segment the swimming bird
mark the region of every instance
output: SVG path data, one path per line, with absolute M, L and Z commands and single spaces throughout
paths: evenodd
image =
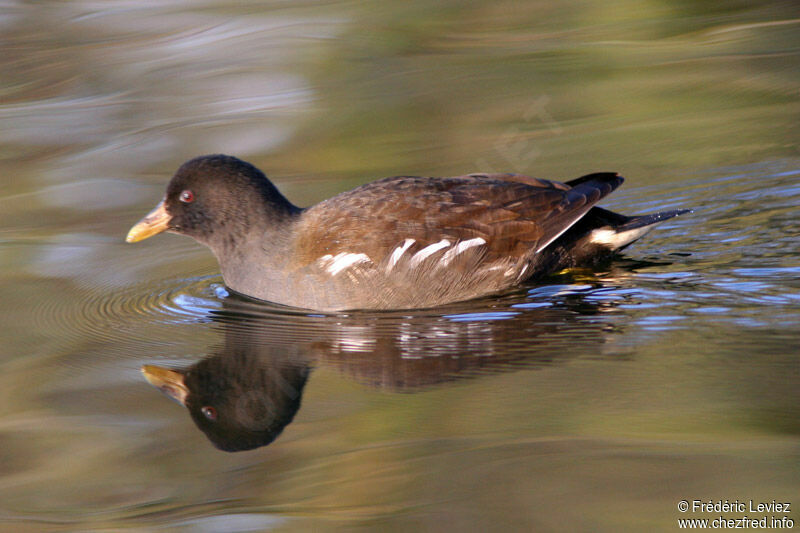
M 284 305 L 327 312 L 360 309 L 407 309 L 433 307 L 508 290 L 522 282 L 572 267 L 591 266 L 607 259 L 649 231 L 655 224 L 686 212 L 682 209 L 629 217 L 594 206 L 623 182 L 623 178 L 614 172 L 594 173 L 563 183 L 511 173 L 475 174 L 442 178 L 399 176 L 378 180 L 337 195 L 305 209 L 290 203 L 257 167 L 235 157 L 217 154 L 198 157 L 183 163 L 171 179 L 161 203 L 129 230 L 126 242 L 137 242 L 164 231 L 187 235 L 210 248 L 218 260 L 226 286 L 240 294 Z

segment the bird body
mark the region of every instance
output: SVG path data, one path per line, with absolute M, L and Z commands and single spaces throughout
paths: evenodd
M 230 156 L 215 155 L 198 157 L 183 164 L 169 183 L 164 201 L 129 232 L 128 241 L 132 243 L 164 230 L 186 234 L 209 246 L 218 259 L 225 283 L 236 292 L 280 304 L 323 311 L 355 309 L 398 309 L 431 307 L 506 290 L 524 281 L 568 267 L 586 265 L 607 257 L 647 232 L 653 224 L 685 212 L 673 211 L 631 218 L 593 206 L 624 181 L 617 173 L 596 173 L 563 183 L 514 174 L 475 174 L 445 178 L 402 176 L 382 179 L 339 194 L 305 209 L 291 205 L 256 167 Z

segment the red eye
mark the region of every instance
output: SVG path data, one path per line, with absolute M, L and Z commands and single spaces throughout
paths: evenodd
M 185 190 L 180 193 L 179 198 L 181 202 L 185 203 L 189 203 L 193 202 L 195 197 L 194 196 L 193 192 L 190 190 Z
M 216 409 L 210 406 L 205 406 L 201 408 L 201 412 L 208 420 L 215 421 L 217 417 L 217 414 Z

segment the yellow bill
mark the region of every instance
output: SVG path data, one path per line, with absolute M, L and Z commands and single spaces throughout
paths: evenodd
M 155 208 L 131 228 L 126 238 L 126 242 L 131 243 L 135 243 L 167 230 L 171 216 L 167 213 L 163 199 Z
M 184 376 L 181 372 L 153 365 L 143 365 L 141 371 L 149 383 L 154 386 L 173 399 L 184 405 L 189 392 L 184 382 Z

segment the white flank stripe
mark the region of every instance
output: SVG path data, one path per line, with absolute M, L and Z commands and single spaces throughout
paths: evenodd
M 346 351 L 367 351 L 372 349 L 377 342 L 376 336 L 370 327 L 350 326 L 342 325 L 342 330 L 338 339 L 339 346 Z
M 398 246 L 393 252 L 386 267 L 387 272 L 392 270 L 397 263 L 401 257 L 411 245 L 415 243 L 414 239 L 407 238 L 402 245 Z
M 459 254 L 470 248 L 486 244 L 486 241 L 482 238 L 479 237 L 460 242 L 454 247 L 447 251 L 443 256 L 441 260 L 441 266 L 446 266 Z
M 353 253 L 343 252 L 333 256 L 328 254 L 318 259 L 319 265 L 323 267 L 332 275 L 336 275 L 345 269 L 359 263 L 372 261 L 367 255 L 362 253 Z
M 639 238 L 653 229 L 654 225 L 649 225 L 618 233 L 612 229 L 597 229 L 592 231 L 591 236 L 591 242 L 597 244 L 609 246 L 613 249 L 617 249 L 630 243 Z
M 413 267 L 417 266 L 428 257 L 438 251 L 449 246 L 451 241 L 444 239 L 436 243 L 432 244 L 424 248 L 416 253 L 409 262 L 409 266 Z

